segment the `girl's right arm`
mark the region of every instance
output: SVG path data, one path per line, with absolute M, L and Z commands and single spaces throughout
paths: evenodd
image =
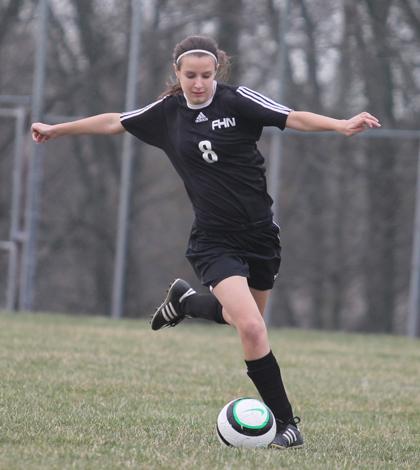
M 31 127 L 32 137 L 35 142 L 42 143 L 54 138 L 67 135 L 94 134 L 110 135 L 122 133 L 125 130 L 120 121 L 120 113 L 106 113 L 70 122 L 52 125 L 41 123 L 33 123 Z

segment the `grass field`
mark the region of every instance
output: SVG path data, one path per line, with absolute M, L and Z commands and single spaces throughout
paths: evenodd
M 180 469 L 420 469 L 420 342 L 398 337 L 353 335 L 292 330 L 272 330 L 270 334 L 273 349 L 280 361 L 296 414 L 302 417 L 301 428 L 307 442 L 302 450 L 243 450 L 221 447 L 213 430 L 216 417 L 224 403 L 238 396 L 257 396 L 245 372 L 238 341 L 233 330 L 227 327 L 183 324 L 174 329 L 153 333 L 144 321 L 113 321 L 107 319 L 38 314 L 30 315 L 0 313 L 0 469 L 20 469 Z

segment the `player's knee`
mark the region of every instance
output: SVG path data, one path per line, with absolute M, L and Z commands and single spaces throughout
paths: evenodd
M 267 332 L 265 324 L 260 315 L 250 318 L 238 325 L 238 328 L 242 337 L 251 343 L 257 344 L 265 340 L 267 336 Z

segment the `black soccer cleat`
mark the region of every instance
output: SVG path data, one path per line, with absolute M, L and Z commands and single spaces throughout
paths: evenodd
M 304 441 L 301 432 L 297 426 L 300 421 L 300 417 L 293 417 L 289 422 L 285 423 L 277 420 L 277 430 L 275 438 L 269 446 L 271 448 L 281 449 L 294 448 L 298 448 L 304 446 Z
M 196 292 L 187 282 L 181 279 L 176 279 L 171 284 L 168 289 L 166 298 L 153 315 L 150 323 L 153 330 L 158 330 L 164 327 L 174 327 L 186 317 L 181 304 L 184 299 L 191 295 L 195 294 Z

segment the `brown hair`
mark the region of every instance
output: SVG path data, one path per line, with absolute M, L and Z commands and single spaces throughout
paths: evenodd
M 173 52 L 173 61 L 179 71 L 182 63 L 182 57 L 178 64 L 177 60 L 180 55 L 191 50 L 199 49 L 207 51 L 217 57 L 218 63 L 216 77 L 223 81 L 228 79 L 230 66 L 230 57 L 222 50 L 218 49 L 217 43 L 212 38 L 203 36 L 189 36 L 176 45 Z M 172 78 L 163 93 L 158 97 L 161 98 L 168 95 L 175 95 L 181 93 L 182 91 L 181 87 L 178 81 L 174 82 Z M 192 54 L 199 56 L 203 55 L 203 53 L 195 52 Z

